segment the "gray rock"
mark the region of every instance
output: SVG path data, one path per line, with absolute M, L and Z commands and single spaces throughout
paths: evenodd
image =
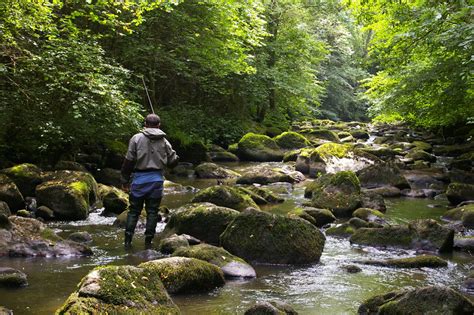
M 23 287 L 28 285 L 27 276 L 26 274 L 18 270 L 12 268 L 6 267 L 0 267 L 0 286 L 5 287 Z
M 259 302 L 244 313 L 246 315 L 296 315 L 298 314 L 292 307 L 285 303 L 277 301 L 272 301 L 270 302 Z
M 71 234 L 68 236 L 68 240 L 69 240 L 80 243 L 88 244 L 92 242 L 93 240 L 91 235 L 90 234 L 90 233 L 84 231 L 82 232 L 75 232 Z

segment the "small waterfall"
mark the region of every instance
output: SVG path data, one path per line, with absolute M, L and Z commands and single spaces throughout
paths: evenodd
M 351 171 L 356 172 L 365 168 L 375 163 L 373 161 L 363 157 L 355 156 L 355 158 L 352 153 L 347 157 L 341 158 L 335 157 L 331 157 L 326 160 L 326 173 L 336 173 L 342 171 Z

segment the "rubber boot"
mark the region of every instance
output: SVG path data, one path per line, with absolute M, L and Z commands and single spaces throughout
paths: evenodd
M 124 244 L 124 248 L 127 250 L 131 249 L 132 245 L 132 242 L 133 234 L 132 234 L 125 232 Z
M 152 248 L 152 244 L 153 236 L 145 236 L 145 249 L 150 249 Z

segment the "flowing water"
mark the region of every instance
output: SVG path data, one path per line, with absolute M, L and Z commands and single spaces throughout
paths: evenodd
M 224 287 L 207 294 L 182 295 L 172 297 L 184 314 L 241 314 L 257 301 L 272 300 L 286 301 L 302 314 L 354 314 L 362 301 L 374 295 L 401 288 L 438 284 L 458 288 L 470 268 L 474 267 L 474 258 L 467 254 L 456 253 L 442 257 L 449 261 L 449 267 L 438 269 L 394 269 L 370 266 L 361 266 L 363 272 L 352 274 L 346 272 L 341 266 L 363 259 L 381 259 L 414 255 L 414 252 L 403 250 L 381 250 L 352 246 L 347 239 L 328 237 L 320 263 L 304 266 L 254 265 L 258 275 L 256 279 L 227 281 Z M 74 258 L 50 259 L 38 258 L 27 259 L 0 258 L 0 266 L 11 267 L 21 270 L 28 275 L 29 287 L 14 290 L 0 288 L 0 304 L 13 310 L 15 314 L 52 314 L 75 289 L 80 279 L 96 266 L 108 264 L 138 264 L 144 259 L 127 254 L 122 247 L 122 230 L 112 226 L 114 218 L 101 217 L 98 212 L 91 214 L 87 220 L 76 222 L 58 222 L 50 224 L 62 237 L 76 231 L 88 231 L 93 237 L 94 256 L 89 258 Z M 431 218 L 438 219 L 446 210 L 447 203 L 443 201 L 420 199 L 397 198 L 387 200 L 387 218 L 394 223 L 405 223 L 416 218 Z M 303 183 L 293 186 L 284 185 L 271 185 L 272 189 L 286 199 L 284 203 L 262 209 L 275 213 L 284 214 L 305 201 L 303 196 L 304 190 Z M 174 208 L 186 203 L 192 198 L 192 192 L 177 194 L 169 194 L 163 199 L 163 204 Z M 183 184 L 201 188 L 215 184 L 213 180 L 180 179 Z M 138 230 L 134 252 L 140 252 L 143 241 L 142 231 Z M 249 166 L 249 164 L 238 164 L 231 167 L 238 170 Z M 163 228 L 165 224 L 160 224 L 159 229 Z

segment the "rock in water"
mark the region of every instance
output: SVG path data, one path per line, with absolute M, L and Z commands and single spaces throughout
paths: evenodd
M 473 200 L 474 198 L 474 185 L 470 184 L 458 183 L 451 183 L 448 187 L 447 191 L 446 192 L 447 197 L 451 204 L 456 205 L 464 201 Z
M 350 243 L 373 246 L 410 248 L 420 250 L 444 252 L 452 251 L 453 247 L 454 231 L 441 225 L 434 220 L 417 220 L 410 222 L 408 226 L 401 225 L 397 226 L 388 226 L 381 228 L 361 228 L 356 230 L 350 239 Z
M 436 256 L 430 255 L 422 255 L 420 256 L 396 259 L 378 260 L 357 261 L 357 263 L 362 263 L 360 264 L 379 266 L 397 268 L 421 268 L 425 267 L 432 268 L 437 268 L 448 267 L 448 262 Z
M 36 186 L 42 182 L 42 172 L 40 168 L 33 164 L 26 163 L 17 165 L 7 169 L 0 171 L 11 178 L 18 188 L 22 194 L 22 195 L 26 197 L 35 195 L 35 190 Z
M 248 209 L 241 213 L 229 225 L 221 236 L 221 243 L 224 248 L 230 252 L 251 262 L 283 264 L 302 264 L 318 262 L 323 250 L 325 239 L 324 235 L 315 226 L 304 220 L 297 218 L 291 218 L 272 214 L 252 209 Z
M 242 176 L 237 179 L 237 184 L 249 185 L 252 184 L 259 184 L 264 185 L 278 182 L 282 182 L 295 183 L 303 181 L 305 178 L 303 174 L 297 171 L 291 170 L 285 167 L 276 167 L 269 165 L 257 165 L 259 166 L 252 167 L 243 172 Z
M 215 204 L 215 205 L 229 208 L 241 211 L 249 207 L 259 208 L 250 196 L 249 194 L 242 190 L 234 187 L 219 185 L 215 186 L 212 186 L 198 192 L 192 200 L 192 202 L 207 202 Z
M 358 177 L 362 186 L 368 188 L 375 188 L 387 186 L 391 186 L 396 187 L 400 189 L 411 188 L 408 182 L 402 174 L 398 167 L 389 163 L 379 163 L 368 167 L 358 172 Z
M 240 176 L 240 174 L 238 173 L 218 165 L 214 163 L 203 163 L 199 165 L 198 165 L 195 170 L 197 177 L 202 178 L 213 178 L 217 179 L 232 178 L 236 178 Z
M 116 214 L 120 214 L 128 208 L 129 204 L 128 198 L 128 194 L 121 190 L 112 186 L 107 186 L 99 183 L 99 196 L 102 201 L 104 209 L 108 213 Z
M 97 183 L 90 173 L 66 171 L 59 171 L 51 174 L 46 181 L 36 187 L 37 204 L 46 206 L 54 211 L 55 217 L 60 219 L 75 220 L 79 220 L 86 219 L 89 213 L 89 208 L 98 200 L 97 187 Z
M 64 240 L 58 236 L 43 223 L 35 219 L 13 216 L 9 218 L 10 226 L 7 230 L 0 228 L 1 235 L 0 240 L 0 256 L 21 257 L 39 256 L 41 257 L 76 256 L 87 256 L 92 255 L 91 249 L 85 245 L 70 241 Z
M 182 207 L 173 212 L 164 230 L 160 235 L 160 238 L 165 238 L 173 234 L 188 234 L 201 240 L 211 244 L 219 244 L 219 237 L 233 219 L 238 216 L 239 212 L 230 208 L 220 207 L 210 203 L 194 203 Z
M 255 305 L 246 311 L 243 315 L 297 315 L 298 313 L 289 305 L 285 303 L 277 301 L 273 301 L 269 302 L 260 302 Z
M 177 235 L 175 234 L 160 241 L 159 246 L 161 252 L 165 254 L 171 254 L 181 247 L 188 247 L 189 243 L 187 239 L 184 235 Z
M 190 257 L 206 261 L 221 268 L 221 269 L 226 277 L 237 277 L 252 278 L 256 277 L 256 273 L 252 266 L 251 266 L 242 259 L 231 254 L 223 248 L 205 244 L 201 244 L 196 246 L 186 247 L 182 247 L 175 251 L 173 255 L 174 256 Z
M 172 301 L 163 285 L 158 274 L 154 273 L 150 270 L 143 269 L 131 266 L 106 266 L 96 268 L 83 278 L 77 289 L 66 301 L 56 314 L 158 314 L 181 314 L 178 308 Z
M 361 203 L 360 190 L 360 184 L 356 175 L 350 171 L 344 171 L 334 174 L 325 174 L 315 180 L 306 187 L 305 195 L 311 196 L 311 205 L 317 208 L 330 209 L 336 217 L 350 217 L 353 211 L 359 207 Z
M 18 270 L 12 268 L 4 267 L 0 267 L 0 286 L 5 287 L 23 287 L 28 285 L 27 276 L 26 274 Z
M 284 153 L 273 139 L 265 135 L 250 133 L 248 133 L 242 137 L 238 143 L 238 147 L 237 154 L 242 160 L 257 161 L 263 162 L 268 161 L 282 161 Z
M 474 314 L 474 304 L 462 295 L 450 288 L 438 286 L 430 286 L 409 290 L 393 291 L 386 294 L 375 296 L 365 301 L 358 309 L 358 314 L 449 314 Z
M 198 259 L 183 257 L 172 257 L 146 262 L 138 266 L 151 274 L 159 276 L 168 292 L 172 294 L 185 293 L 190 293 L 207 292 L 217 287 L 223 286 L 225 282 L 223 272 L 216 266 L 207 262 Z
M 303 136 L 302 135 L 295 132 L 283 132 L 283 133 L 279 135 L 274 138 L 275 141 L 279 147 L 287 150 L 304 148 L 310 145 L 310 142 Z

